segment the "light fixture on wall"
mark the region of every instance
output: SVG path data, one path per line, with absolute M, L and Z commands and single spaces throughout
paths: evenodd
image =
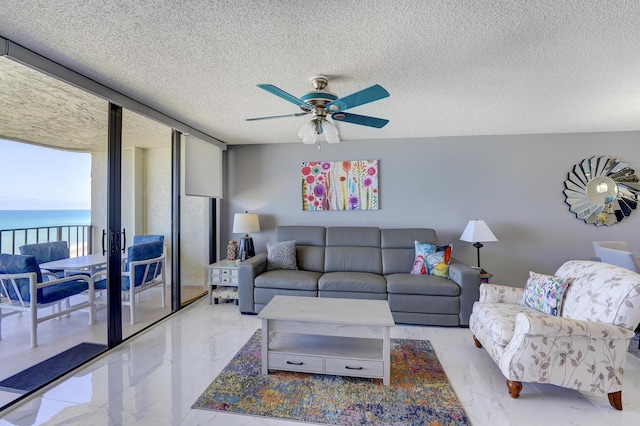
M 245 260 L 251 257 L 255 256 L 255 252 L 253 240 L 249 235 L 249 233 L 260 232 L 260 228 L 258 214 L 245 212 L 246 213 L 236 213 L 234 216 L 233 233 L 244 233 L 245 235 L 240 239 L 239 250 L 240 259 Z
M 477 266 L 481 271 L 483 271 L 480 265 L 480 249 L 483 245 L 482 242 L 489 242 L 498 241 L 497 239 L 487 225 L 484 220 L 470 220 L 467 225 L 460 238 L 460 240 L 468 242 L 476 242 L 472 245 L 477 248 Z

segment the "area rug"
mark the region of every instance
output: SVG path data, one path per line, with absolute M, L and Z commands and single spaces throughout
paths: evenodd
M 0 382 L 0 390 L 23 394 L 36 389 L 55 379 L 99 354 L 107 349 L 106 345 L 85 342 L 77 345 L 20 372 Z
M 391 339 L 391 386 L 383 386 L 382 380 L 277 371 L 271 370 L 269 375 L 261 375 L 261 332 L 259 329 L 240 350 L 191 408 L 229 412 L 247 415 L 326 424 L 355 425 L 466 425 L 471 424 L 428 340 Z

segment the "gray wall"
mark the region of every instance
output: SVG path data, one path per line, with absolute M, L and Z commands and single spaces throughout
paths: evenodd
M 578 219 L 568 209 L 563 192 L 567 173 L 582 159 L 598 155 L 614 156 L 640 170 L 640 132 L 608 133 L 454 137 L 349 141 L 330 146 L 321 141 L 321 150 L 301 143 L 230 146 L 226 157 L 228 174 L 222 210 L 221 238 L 223 250 L 230 238 L 239 239 L 241 235 L 231 234 L 233 214 L 247 210 L 259 214 L 262 231 L 252 235 L 258 253 L 266 251 L 264 244 L 272 239 L 275 225 L 372 226 L 395 228 L 404 227 L 431 227 L 436 229 L 440 243 L 454 243 L 453 256 L 471 265 L 476 265 L 476 250 L 471 244 L 458 240 L 469 219 L 485 219 L 499 241 L 485 244 L 481 251 L 481 265 L 494 275 L 492 282 L 523 287 L 529 270 L 551 274 L 565 261 L 571 259 L 587 259 L 593 256 L 591 240 L 628 240 L 636 254 L 640 255 L 640 211 L 635 211 L 621 222 L 610 227 L 590 225 Z M 379 159 L 380 210 L 374 211 L 348 211 L 314 212 L 302 211 L 300 166 L 302 161 L 334 161 L 360 159 Z

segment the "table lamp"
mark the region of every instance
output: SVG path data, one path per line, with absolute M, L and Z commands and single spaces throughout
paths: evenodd
M 489 242 L 498 241 L 497 239 L 487 225 L 484 220 L 479 220 L 475 219 L 469 221 L 460 238 L 460 240 L 468 242 L 476 242 L 472 245 L 477 248 L 477 259 L 478 267 L 481 271 L 481 274 L 483 271 L 480 265 L 480 248 L 483 247 L 482 242 Z
M 240 239 L 239 249 L 238 249 L 241 261 L 243 261 L 251 257 L 255 256 L 254 244 L 252 239 L 249 235 L 250 232 L 260 232 L 260 228 L 258 214 L 245 212 L 246 213 L 236 213 L 234 216 L 233 233 L 242 233 L 246 234 Z

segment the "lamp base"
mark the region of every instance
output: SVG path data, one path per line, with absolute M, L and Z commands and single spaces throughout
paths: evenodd
M 240 260 L 243 261 L 254 256 L 255 256 L 255 252 L 253 240 L 247 233 L 245 236 L 240 239 L 239 250 L 238 249 Z

